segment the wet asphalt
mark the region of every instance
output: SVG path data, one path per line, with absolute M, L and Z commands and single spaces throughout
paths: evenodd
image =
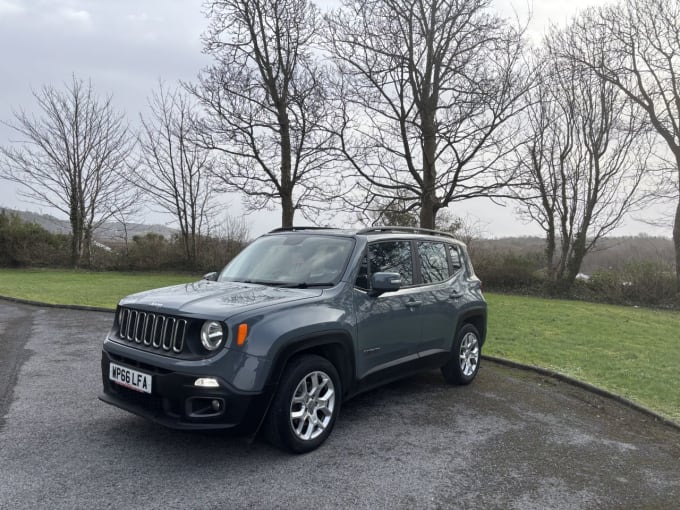
M 371 391 L 345 403 L 333 434 L 321 449 L 301 457 L 283 453 L 259 439 L 251 445 L 241 439 L 215 434 L 171 431 L 100 402 L 100 347 L 112 319 L 112 314 L 36 307 L 0 301 L 0 509 L 67 509 L 352 508 L 474 508 L 533 509 L 680 508 L 680 432 L 645 415 L 603 397 L 539 375 L 484 362 L 477 379 L 469 387 L 448 387 L 435 370 Z

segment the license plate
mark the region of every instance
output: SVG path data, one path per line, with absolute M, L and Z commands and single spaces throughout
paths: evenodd
M 110 363 L 109 374 L 109 379 L 114 382 L 127 388 L 144 393 L 152 393 L 152 375 L 132 369 L 127 367 L 118 365 L 114 363 Z

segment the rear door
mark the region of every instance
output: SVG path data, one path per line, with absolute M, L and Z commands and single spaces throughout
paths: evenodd
M 421 314 L 424 324 L 421 341 L 418 349 L 421 357 L 432 356 L 446 357 L 450 351 L 463 295 L 464 275 L 460 254 L 455 246 L 448 243 L 432 241 L 418 241 L 416 249 L 419 273 L 422 284 L 422 307 Z

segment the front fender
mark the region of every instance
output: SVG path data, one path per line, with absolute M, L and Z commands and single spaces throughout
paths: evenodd
M 329 358 L 337 358 L 331 360 L 343 377 L 343 385 L 346 389 L 350 385 L 353 368 L 354 352 L 353 340 L 356 330 L 351 297 L 348 293 L 341 291 L 334 295 L 325 295 L 326 299 L 312 303 L 308 302 L 299 305 L 263 310 L 258 314 L 244 314 L 231 318 L 228 323 L 231 338 L 230 349 L 242 349 L 247 355 L 260 360 L 266 360 L 270 369 L 265 381 L 259 376 L 254 388 L 261 389 L 268 385 L 276 384 L 289 358 L 303 350 L 311 351 Z M 248 333 L 245 344 L 241 347 L 234 345 L 239 324 L 248 324 Z M 322 345 L 336 344 L 341 351 L 342 355 L 335 351 L 324 352 Z

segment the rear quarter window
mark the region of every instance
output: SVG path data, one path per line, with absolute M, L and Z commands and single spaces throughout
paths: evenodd
M 456 273 L 463 268 L 463 260 L 458 247 L 451 245 L 447 245 L 448 247 L 452 274 Z
M 431 242 L 418 242 L 417 245 L 422 280 L 425 284 L 443 281 L 449 278 L 450 272 L 445 245 L 443 243 Z

